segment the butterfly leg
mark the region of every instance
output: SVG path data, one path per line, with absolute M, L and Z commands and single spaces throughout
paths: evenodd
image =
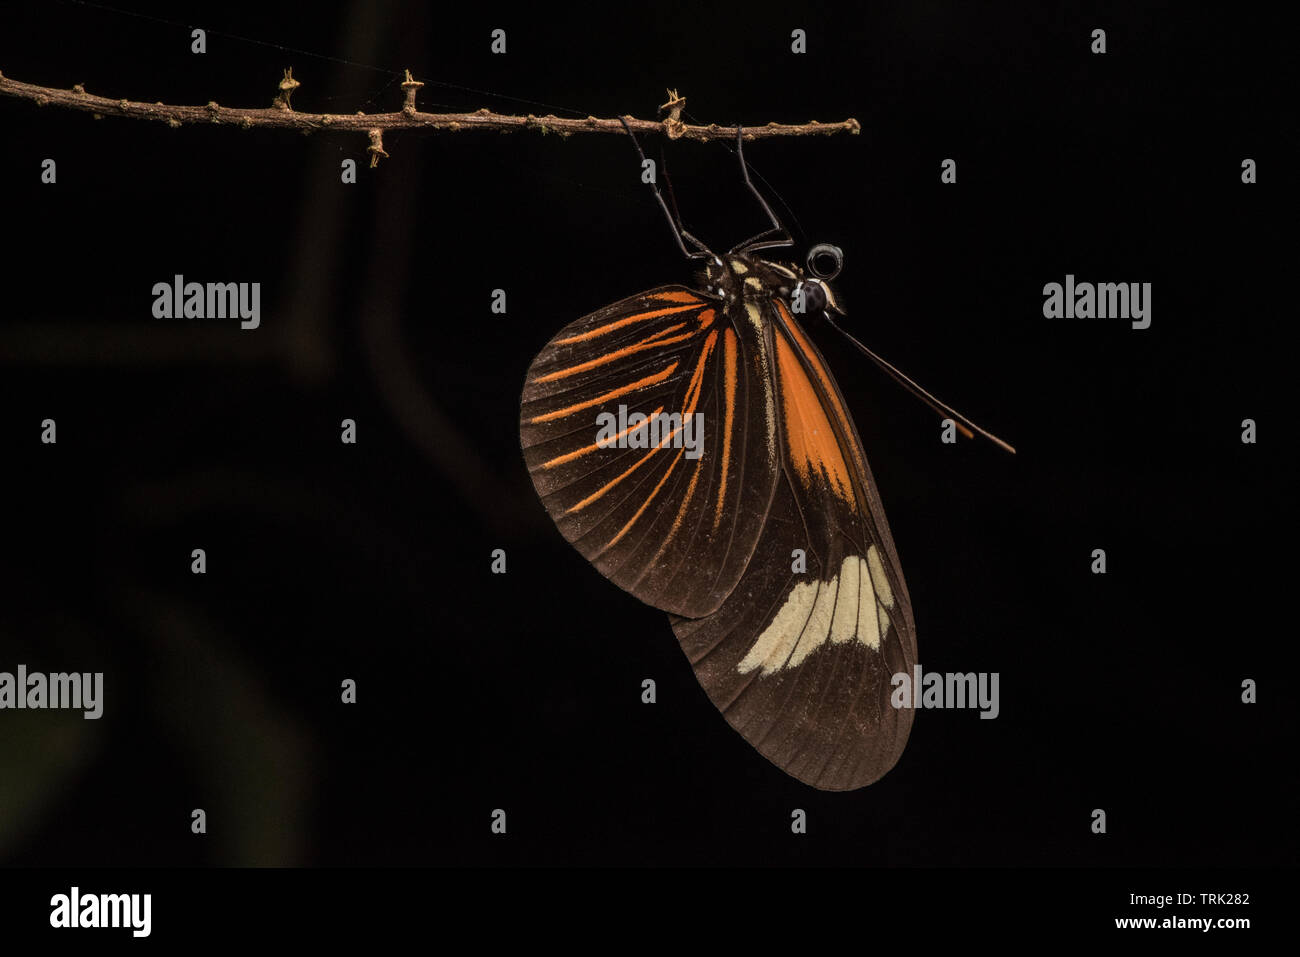
M 680 226 L 673 216 L 659 188 L 657 178 L 651 180 L 650 185 L 659 204 L 670 225 L 679 248 L 688 259 L 709 259 L 718 260 L 718 257 L 701 242 Z M 625 118 L 620 119 L 644 165 L 646 158 L 644 153 Z M 696 251 L 689 251 L 685 242 L 690 242 Z
M 745 184 L 758 201 L 774 226 L 737 245 L 732 251 L 781 247 L 794 245 L 788 231 L 775 214 L 770 206 L 751 180 L 743 153 L 743 127 L 737 126 L 737 154 Z M 778 236 L 774 240 L 766 238 L 774 235 Z

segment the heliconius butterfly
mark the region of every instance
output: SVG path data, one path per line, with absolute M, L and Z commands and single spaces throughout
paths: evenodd
M 663 285 L 605 307 L 566 326 L 539 353 L 529 368 L 521 400 L 521 442 L 527 466 L 544 506 L 566 539 L 609 580 L 670 616 L 671 625 L 702 686 L 729 723 L 769 760 L 800 781 L 824 790 L 850 790 L 875 782 L 898 761 L 911 731 L 912 711 L 891 706 L 892 675 L 911 674 L 918 657 L 913 613 L 899 560 L 859 435 L 826 363 L 795 315 L 843 313 L 830 284 L 842 265 L 842 252 L 829 244 L 812 248 L 805 269 L 759 255 L 794 243 L 750 178 L 738 129 L 739 159 L 746 184 L 774 225 L 720 257 L 682 228 L 654 184 L 654 192 L 686 257 L 705 263 L 695 286 Z M 681 441 L 693 423 L 702 421 L 703 443 L 694 450 Z M 887 370 L 939 408 L 937 402 L 878 358 Z M 597 421 L 617 421 L 619 432 L 599 434 Z

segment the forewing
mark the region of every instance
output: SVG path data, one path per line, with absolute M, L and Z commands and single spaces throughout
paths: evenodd
M 715 612 L 732 592 L 751 560 L 777 480 L 778 467 L 759 353 L 746 348 L 717 300 L 681 286 L 664 286 L 617 303 L 570 324 L 546 345 L 530 366 L 521 402 L 521 440 L 526 463 L 541 499 L 564 536 L 606 577 L 643 601 L 677 615 L 698 618 Z M 681 424 L 660 420 L 657 434 L 647 419 L 676 413 Z M 613 444 L 599 442 L 604 413 L 618 424 L 603 433 Z
M 858 434 L 824 360 L 778 299 L 765 304 L 780 441 L 780 476 L 754 556 L 736 588 L 715 613 L 699 618 L 674 617 L 672 625 L 704 688 L 732 726 L 771 761 L 801 781 L 825 790 L 848 790 L 872 783 L 894 766 L 910 734 L 912 711 L 892 706 L 892 675 L 911 671 L 916 659 L 915 631 L 909 599 L 892 540 Z

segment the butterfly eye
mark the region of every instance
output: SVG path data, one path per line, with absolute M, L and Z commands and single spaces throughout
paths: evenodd
M 804 281 L 799 288 L 803 296 L 803 311 L 808 314 L 814 314 L 823 312 L 827 304 L 827 298 L 825 290 L 821 283 L 815 280 Z
M 818 278 L 827 280 L 834 279 L 839 273 L 843 264 L 843 253 L 841 249 L 831 244 L 818 244 L 809 251 L 807 259 L 807 265 L 810 272 Z

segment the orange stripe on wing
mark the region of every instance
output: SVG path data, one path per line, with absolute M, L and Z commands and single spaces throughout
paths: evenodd
M 597 442 L 591 445 L 563 455 L 543 463 L 542 468 L 549 469 L 576 459 L 597 450 L 602 446 Z M 622 432 L 614 436 L 609 442 L 617 442 L 632 433 L 649 427 L 651 421 L 663 411 L 663 406 L 658 406 L 645 421 L 635 426 L 629 426 Z
M 647 462 L 660 450 L 670 446 L 672 440 L 683 428 L 688 416 L 694 413 L 700 392 L 699 384 L 702 379 L 703 371 L 717 338 L 716 330 L 706 338 L 683 405 L 682 424 L 672 431 L 644 456 L 624 472 L 590 495 L 569 508 L 565 512 L 570 514 L 581 510 L 600 498 Z M 633 518 L 633 522 L 644 510 L 644 505 Z M 605 548 L 613 544 L 611 541 Z
M 627 316 L 580 334 L 552 341 L 557 345 L 570 344 L 588 340 L 602 336 L 629 325 L 666 315 L 689 311 L 699 308 L 699 300 L 691 304 L 646 311 L 631 316 Z
M 566 510 L 566 515 L 579 511 L 597 500 L 643 465 L 656 453 L 660 450 L 661 446 L 656 446 L 619 476 L 609 482 L 604 486 Z
M 530 425 L 554 420 L 597 405 L 645 387 L 663 382 L 673 373 L 679 363 L 675 361 L 670 365 L 659 372 L 622 387 L 612 390 L 594 398 L 529 419 Z
M 654 296 L 656 300 L 664 301 L 690 303 L 698 303 L 702 301 L 698 296 L 691 292 L 686 290 L 677 290 L 658 294 Z
M 538 377 L 532 380 L 535 384 L 568 377 L 627 357 L 639 352 L 688 340 L 698 333 L 692 332 L 677 336 L 668 335 L 685 327 L 685 323 L 679 323 L 660 331 L 636 343 L 579 364 Z
M 680 449 L 654 489 L 636 512 L 614 538 L 609 541 L 601 550 L 602 553 L 612 547 L 626 535 L 639 518 L 649 506 L 674 470 L 676 465 L 681 460 L 685 450 Z
M 774 337 L 780 381 L 787 449 L 793 466 L 803 482 L 810 485 L 813 470 L 824 474 L 830 485 L 831 491 L 856 510 L 856 500 L 850 475 L 835 434 L 819 396 L 786 338 L 779 331 Z
M 663 554 L 680 529 L 697 484 L 701 471 L 698 459 L 681 504 L 667 535 L 653 558 L 647 565 L 647 571 L 657 566 L 659 559 Z
M 840 402 L 837 391 L 828 371 L 819 360 L 816 353 L 797 324 L 790 315 L 782 301 L 775 299 L 773 301 L 788 330 L 791 334 L 801 355 L 814 370 L 823 388 L 824 393 L 832 406 L 832 410 L 839 423 L 847 442 L 852 442 L 855 433 L 847 413 Z M 862 450 L 856 443 L 851 450 L 857 462 L 860 475 L 865 476 L 867 470 Z
M 704 373 L 708 360 L 715 345 L 718 334 L 716 329 L 708 335 L 703 346 L 684 399 L 682 413 L 684 422 L 686 416 L 693 413 L 698 402 Z
M 634 466 L 587 500 L 569 510 L 573 511 L 598 497 L 637 468 L 660 448 L 668 447 L 679 432 L 683 431 L 695 410 L 698 403 L 704 371 L 717 339 L 716 329 L 706 339 L 684 400 L 680 425 L 662 439 L 660 444 Z M 657 485 L 620 532 L 601 549 L 602 553 L 615 544 L 627 533 L 654 499 L 684 454 L 685 449 L 679 449 L 676 456 Z

